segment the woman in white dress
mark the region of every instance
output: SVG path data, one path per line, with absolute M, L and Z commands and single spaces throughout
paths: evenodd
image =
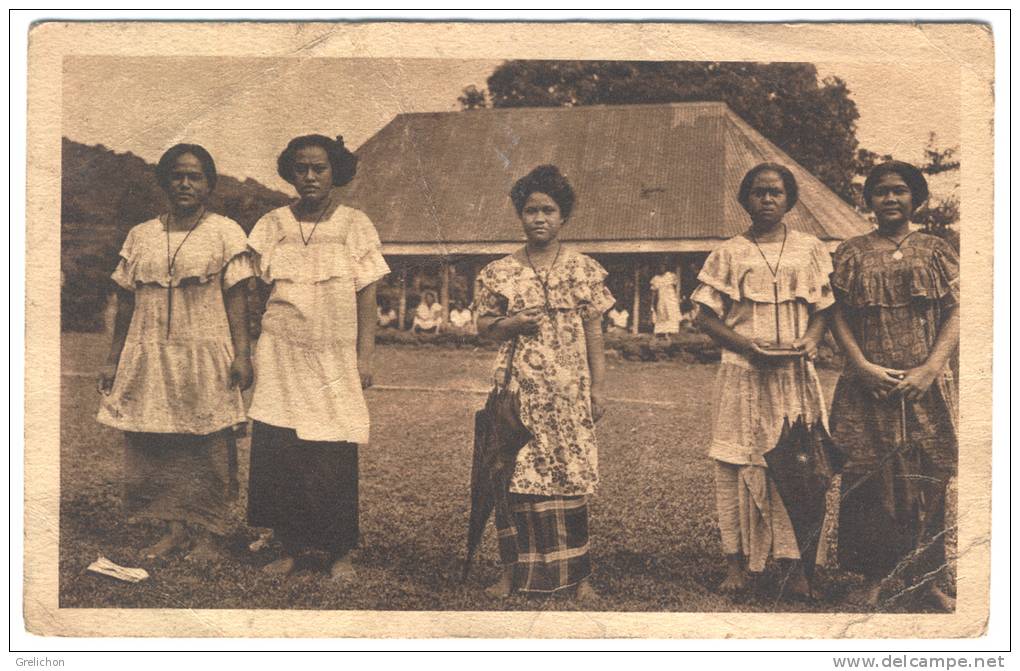
M 652 303 L 654 307 L 653 315 L 654 333 L 665 335 L 679 333 L 681 317 L 679 294 L 679 282 L 676 274 L 668 270 L 666 263 L 660 263 L 658 274 L 650 282 L 653 298 Z
M 243 231 L 234 221 L 207 211 L 206 203 L 218 178 L 213 159 L 201 145 L 178 144 L 164 153 L 155 173 L 170 202 L 170 212 L 130 229 L 112 279 L 119 288 L 111 354 L 98 379 L 102 399 L 97 421 L 125 431 L 123 503 L 130 520 L 152 519 L 167 524 L 167 534 L 141 552 L 150 560 L 193 545 L 189 559 L 210 559 L 218 552 L 211 536 L 225 534 L 232 524 L 231 505 L 237 496 L 236 453 L 232 428 L 246 422 L 241 393 L 253 380 L 247 328 L 246 280 L 253 274 Z
M 278 159 L 278 173 L 295 187 L 301 197 L 292 205 L 274 210 L 260 219 L 249 236 L 258 278 L 272 287 L 255 352 L 255 388 L 249 413 L 253 424 L 248 513 L 250 525 L 272 528 L 285 549 L 282 557 L 265 567 L 268 572 L 285 575 L 294 570 L 298 558 L 325 554 L 335 580 L 350 578 L 354 572 L 348 554 L 358 543 L 358 445 L 369 442 L 369 416 L 362 389 L 370 385 L 376 321 L 376 283 L 388 272 L 376 229 L 364 213 L 342 204 L 334 187 L 349 183 L 356 171 L 356 157 L 344 147 L 341 137 L 335 141 L 320 134 L 292 139 Z
M 833 264 L 823 244 L 811 235 L 790 229 L 783 222 L 784 214 L 796 204 L 798 192 L 793 174 L 783 166 L 765 162 L 747 172 L 737 197 L 752 219 L 749 230 L 724 242 L 708 257 L 698 277 L 700 284 L 691 297 L 699 306 L 698 324 L 724 349 L 717 379 L 714 427 L 709 453 L 715 462 L 717 515 L 727 572 L 720 589 L 732 592 L 746 587 L 747 572 L 762 573 L 769 556 L 787 562 L 790 576 L 787 586 L 791 593 L 808 596 L 811 591 L 799 563 L 800 553 L 790 519 L 762 456 L 777 445 L 785 418 L 826 419 L 826 406 L 812 360 L 827 327 L 827 310 L 835 302 L 829 279 Z M 801 350 L 803 356 L 781 358 L 768 354 L 778 343 Z

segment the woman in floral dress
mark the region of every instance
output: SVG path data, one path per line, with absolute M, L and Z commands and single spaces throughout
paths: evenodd
M 846 365 L 834 393 L 831 425 L 834 439 L 848 452 L 849 460 L 844 469 L 839 526 L 838 555 L 841 566 L 864 574 L 869 580 L 862 597 L 869 606 L 878 605 L 884 580 L 896 575 L 923 588 L 938 606 L 952 611 L 954 602 L 938 585 L 945 558 L 944 537 L 946 488 L 957 467 L 957 400 L 950 362 L 959 340 L 959 259 L 951 246 L 940 238 L 909 229 L 910 217 L 929 195 L 926 180 L 914 166 L 894 160 L 875 167 L 864 184 L 864 198 L 879 222 L 876 231 L 847 240 L 836 250 L 832 283 L 837 299 L 833 330 L 845 354 Z
M 574 202 L 574 190 L 555 166 L 540 166 L 514 184 L 510 195 L 528 240 L 521 249 L 486 266 L 477 277 L 473 310 L 478 316 L 478 332 L 505 341 L 495 363 L 494 380 L 503 381 L 510 354 L 514 353 L 510 389 L 520 393 L 522 422 L 535 437 L 520 451 L 510 485 L 512 518 L 499 532 L 500 539 L 511 538 L 517 542 L 500 542 L 503 577 L 489 592 L 501 596 L 515 592 L 548 593 L 575 586 L 578 600 L 589 600 L 595 596 L 590 584 L 587 497 L 594 493 L 598 478 L 594 424 L 605 411 L 602 316 L 615 302 L 603 283 L 607 272 L 593 259 L 564 247 L 557 236 L 570 216 Z
M 734 592 L 747 586 L 747 572 L 762 573 L 770 556 L 789 563 L 788 591 L 799 596 L 811 593 L 799 561 L 800 552 L 786 508 L 768 471 L 763 455 L 776 446 L 785 418 L 825 419 L 825 404 L 812 360 L 827 327 L 827 309 L 834 303 L 829 281 L 831 258 L 822 243 L 812 236 L 788 228 L 782 218 L 796 203 L 798 194 L 796 179 L 785 166 L 765 162 L 749 170 L 741 184 L 737 198 L 751 217 L 751 228 L 721 244 L 706 260 L 691 300 L 699 304 L 698 324 L 724 349 L 717 379 L 715 421 L 709 454 L 715 462 L 717 516 L 728 571 L 719 589 Z M 779 344 L 800 349 L 801 357 L 775 356 L 768 351 Z
M 179 144 L 167 151 L 160 160 L 155 173 L 171 204 L 169 213 L 131 228 L 120 253 L 121 259 L 112 277 L 118 288 L 117 313 L 110 356 L 100 375 L 99 390 L 104 394 L 97 421 L 125 431 L 124 476 L 124 505 L 130 519 L 153 519 L 168 524 L 167 534 L 142 552 L 146 558 L 156 558 L 193 544 L 189 559 L 209 559 L 217 553 L 210 534 L 223 535 L 232 523 L 230 509 L 237 492 L 236 453 L 232 428 L 246 421 L 240 392 L 252 383 L 247 326 L 246 284 L 252 273 L 244 232 L 234 221 L 207 211 L 206 202 L 218 178 L 213 159 L 202 146 Z
M 335 188 L 354 178 L 357 158 L 338 140 L 312 134 L 293 139 L 278 158 L 278 173 L 298 190 L 299 198 L 293 205 L 276 209 L 259 220 L 248 238 L 259 279 L 272 287 L 255 353 L 255 387 L 249 412 L 253 423 L 248 513 L 252 526 L 271 528 L 283 547 L 283 555 L 264 569 L 279 576 L 291 573 L 300 557 L 325 556 L 333 579 L 347 580 L 355 574 L 348 554 L 359 542 L 358 445 L 369 442 L 369 414 L 362 389 L 370 385 L 377 315 L 376 284 L 388 271 L 377 232 L 365 213 L 343 205 Z

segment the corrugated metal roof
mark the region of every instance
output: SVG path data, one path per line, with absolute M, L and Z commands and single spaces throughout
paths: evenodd
M 359 167 L 356 179 L 344 189 L 348 203 L 366 212 L 374 222 L 385 245 L 518 242 L 524 238 L 508 194 L 513 182 L 541 163 L 556 164 L 578 192 L 575 212 L 561 236 L 569 241 L 636 242 L 705 241 L 705 249 L 746 229 L 750 221 L 736 199 L 739 183 L 748 168 L 765 160 L 786 164 L 798 179 L 801 200 L 785 219 L 792 227 L 811 233 L 824 240 L 835 241 L 869 231 L 869 223 L 807 171 L 732 112 L 724 103 L 680 103 L 659 105 L 593 106 L 570 108 L 509 108 L 460 112 L 400 114 L 358 149 Z

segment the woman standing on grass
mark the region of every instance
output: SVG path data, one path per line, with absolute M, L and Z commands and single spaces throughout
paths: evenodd
M 354 576 L 348 554 L 358 543 L 358 444 L 369 442 L 369 416 L 362 389 L 370 386 L 376 322 L 376 282 L 388 272 L 374 224 L 361 212 L 341 204 L 335 188 L 348 183 L 355 175 L 357 158 L 344 147 L 341 137 L 335 141 L 319 134 L 294 138 L 278 158 L 278 173 L 296 188 L 300 198 L 292 205 L 274 210 L 259 220 L 249 237 L 259 280 L 272 285 L 255 354 L 256 383 L 249 415 L 253 420 L 248 516 L 252 526 L 272 528 L 285 549 L 282 557 L 265 567 L 268 572 L 284 576 L 292 571 L 299 555 L 326 554 L 335 580 Z
M 937 606 L 952 611 L 954 603 L 937 584 L 945 561 L 944 537 L 946 488 L 957 466 L 957 399 L 949 362 L 959 342 L 959 277 L 957 253 L 943 239 L 909 229 L 910 216 L 928 199 L 928 186 L 919 169 L 893 160 L 873 168 L 864 185 L 864 199 L 878 219 L 878 230 L 846 241 L 836 250 L 832 283 L 838 301 L 834 317 L 834 332 L 845 354 L 846 367 L 837 384 L 832 407 L 832 436 L 848 453 L 849 460 L 843 470 L 838 551 L 840 566 L 863 573 L 870 580 L 863 595 L 869 606 L 878 605 L 883 579 L 899 572 L 921 584 Z
M 557 236 L 571 214 L 575 196 L 571 185 L 554 165 L 540 166 L 514 184 L 510 194 L 528 240 L 521 249 L 486 266 L 477 277 L 473 310 L 478 316 L 478 332 L 505 341 L 497 358 L 493 380 L 502 381 L 512 355 L 511 390 L 520 394 L 521 420 L 535 437 L 520 451 L 510 485 L 512 518 L 499 532 L 503 575 L 489 592 L 502 597 L 514 592 L 549 593 L 575 586 L 578 600 L 589 600 L 596 596 L 590 585 L 587 496 L 593 494 L 597 483 L 597 453 L 594 424 L 605 412 L 602 316 L 615 302 L 603 283 L 607 273 L 595 260 L 563 247 Z
M 201 145 L 178 144 L 164 153 L 155 173 L 171 204 L 169 213 L 131 228 L 120 253 L 121 258 L 112 278 L 119 287 L 112 348 L 98 381 L 103 396 L 97 420 L 126 432 L 124 467 L 124 505 L 130 519 L 156 519 L 169 525 L 165 536 L 142 552 L 146 558 L 155 558 L 192 545 L 190 559 L 210 559 L 217 553 L 209 533 L 221 535 L 228 530 L 230 502 L 236 497 L 236 451 L 231 428 L 246 421 L 240 392 L 252 384 L 247 325 L 246 280 L 253 275 L 244 233 L 234 221 L 207 211 L 206 204 L 218 178 L 213 159 Z
M 698 277 L 700 284 L 691 297 L 700 307 L 697 323 L 724 349 L 717 380 L 715 422 L 709 454 L 715 461 L 717 515 L 728 570 L 720 590 L 731 592 L 746 588 L 747 572 L 762 573 L 769 555 L 788 562 L 792 579 L 787 586 L 794 595 L 810 595 L 810 588 L 799 563 L 800 553 L 788 513 L 767 470 L 763 454 L 776 446 L 785 418 L 825 419 L 825 404 L 812 360 L 827 327 L 826 312 L 834 301 L 829 284 L 830 256 L 818 238 L 788 228 L 782 218 L 797 202 L 798 190 L 795 178 L 785 166 L 766 162 L 751 169 L 740 184 L 738 199 L 752 219 L 749 230 L 724 242 L 708 257 Z M 777 357 L 768 353 L 779 344 L 800 350 L 800 357 Z

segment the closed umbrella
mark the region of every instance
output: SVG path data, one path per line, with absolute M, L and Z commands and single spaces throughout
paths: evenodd
M 841 470 L 846 460 L 845 454 L 835 444 L 820 418 L 809 419 L 806 414 L 806 385 L 808 380 L 806 363 L 802 358 L 799 367 L 803 374 L 801 414 L 791 423 L 789 417 L 785 418 L 780 437 L 775 447 L 764 455 L 771 477 L 774 481 L 789 515 L 801 555 L 803 570 L 809 581 L 812 576 L 825 512 L 826 494 L 833 476 Z
M 484 407 L 475 414 L 475 427 L 470 499 L 471 505 L 468 528 L 467 553 L 461 581 L 467 580 L 473 556 L 480 542 L 490 516 L 495 508 L 497 520 L 510 520 L 509 483 L 514 470 L 518 453 L 532 438 L 532 434 L 520 421 L 520 402 L 518 394 L 509 391 L 513 360 L 517 345 L 516 338 L 510 345 L 506 373 L 502 385 L 494 388 L 488 396 Z

